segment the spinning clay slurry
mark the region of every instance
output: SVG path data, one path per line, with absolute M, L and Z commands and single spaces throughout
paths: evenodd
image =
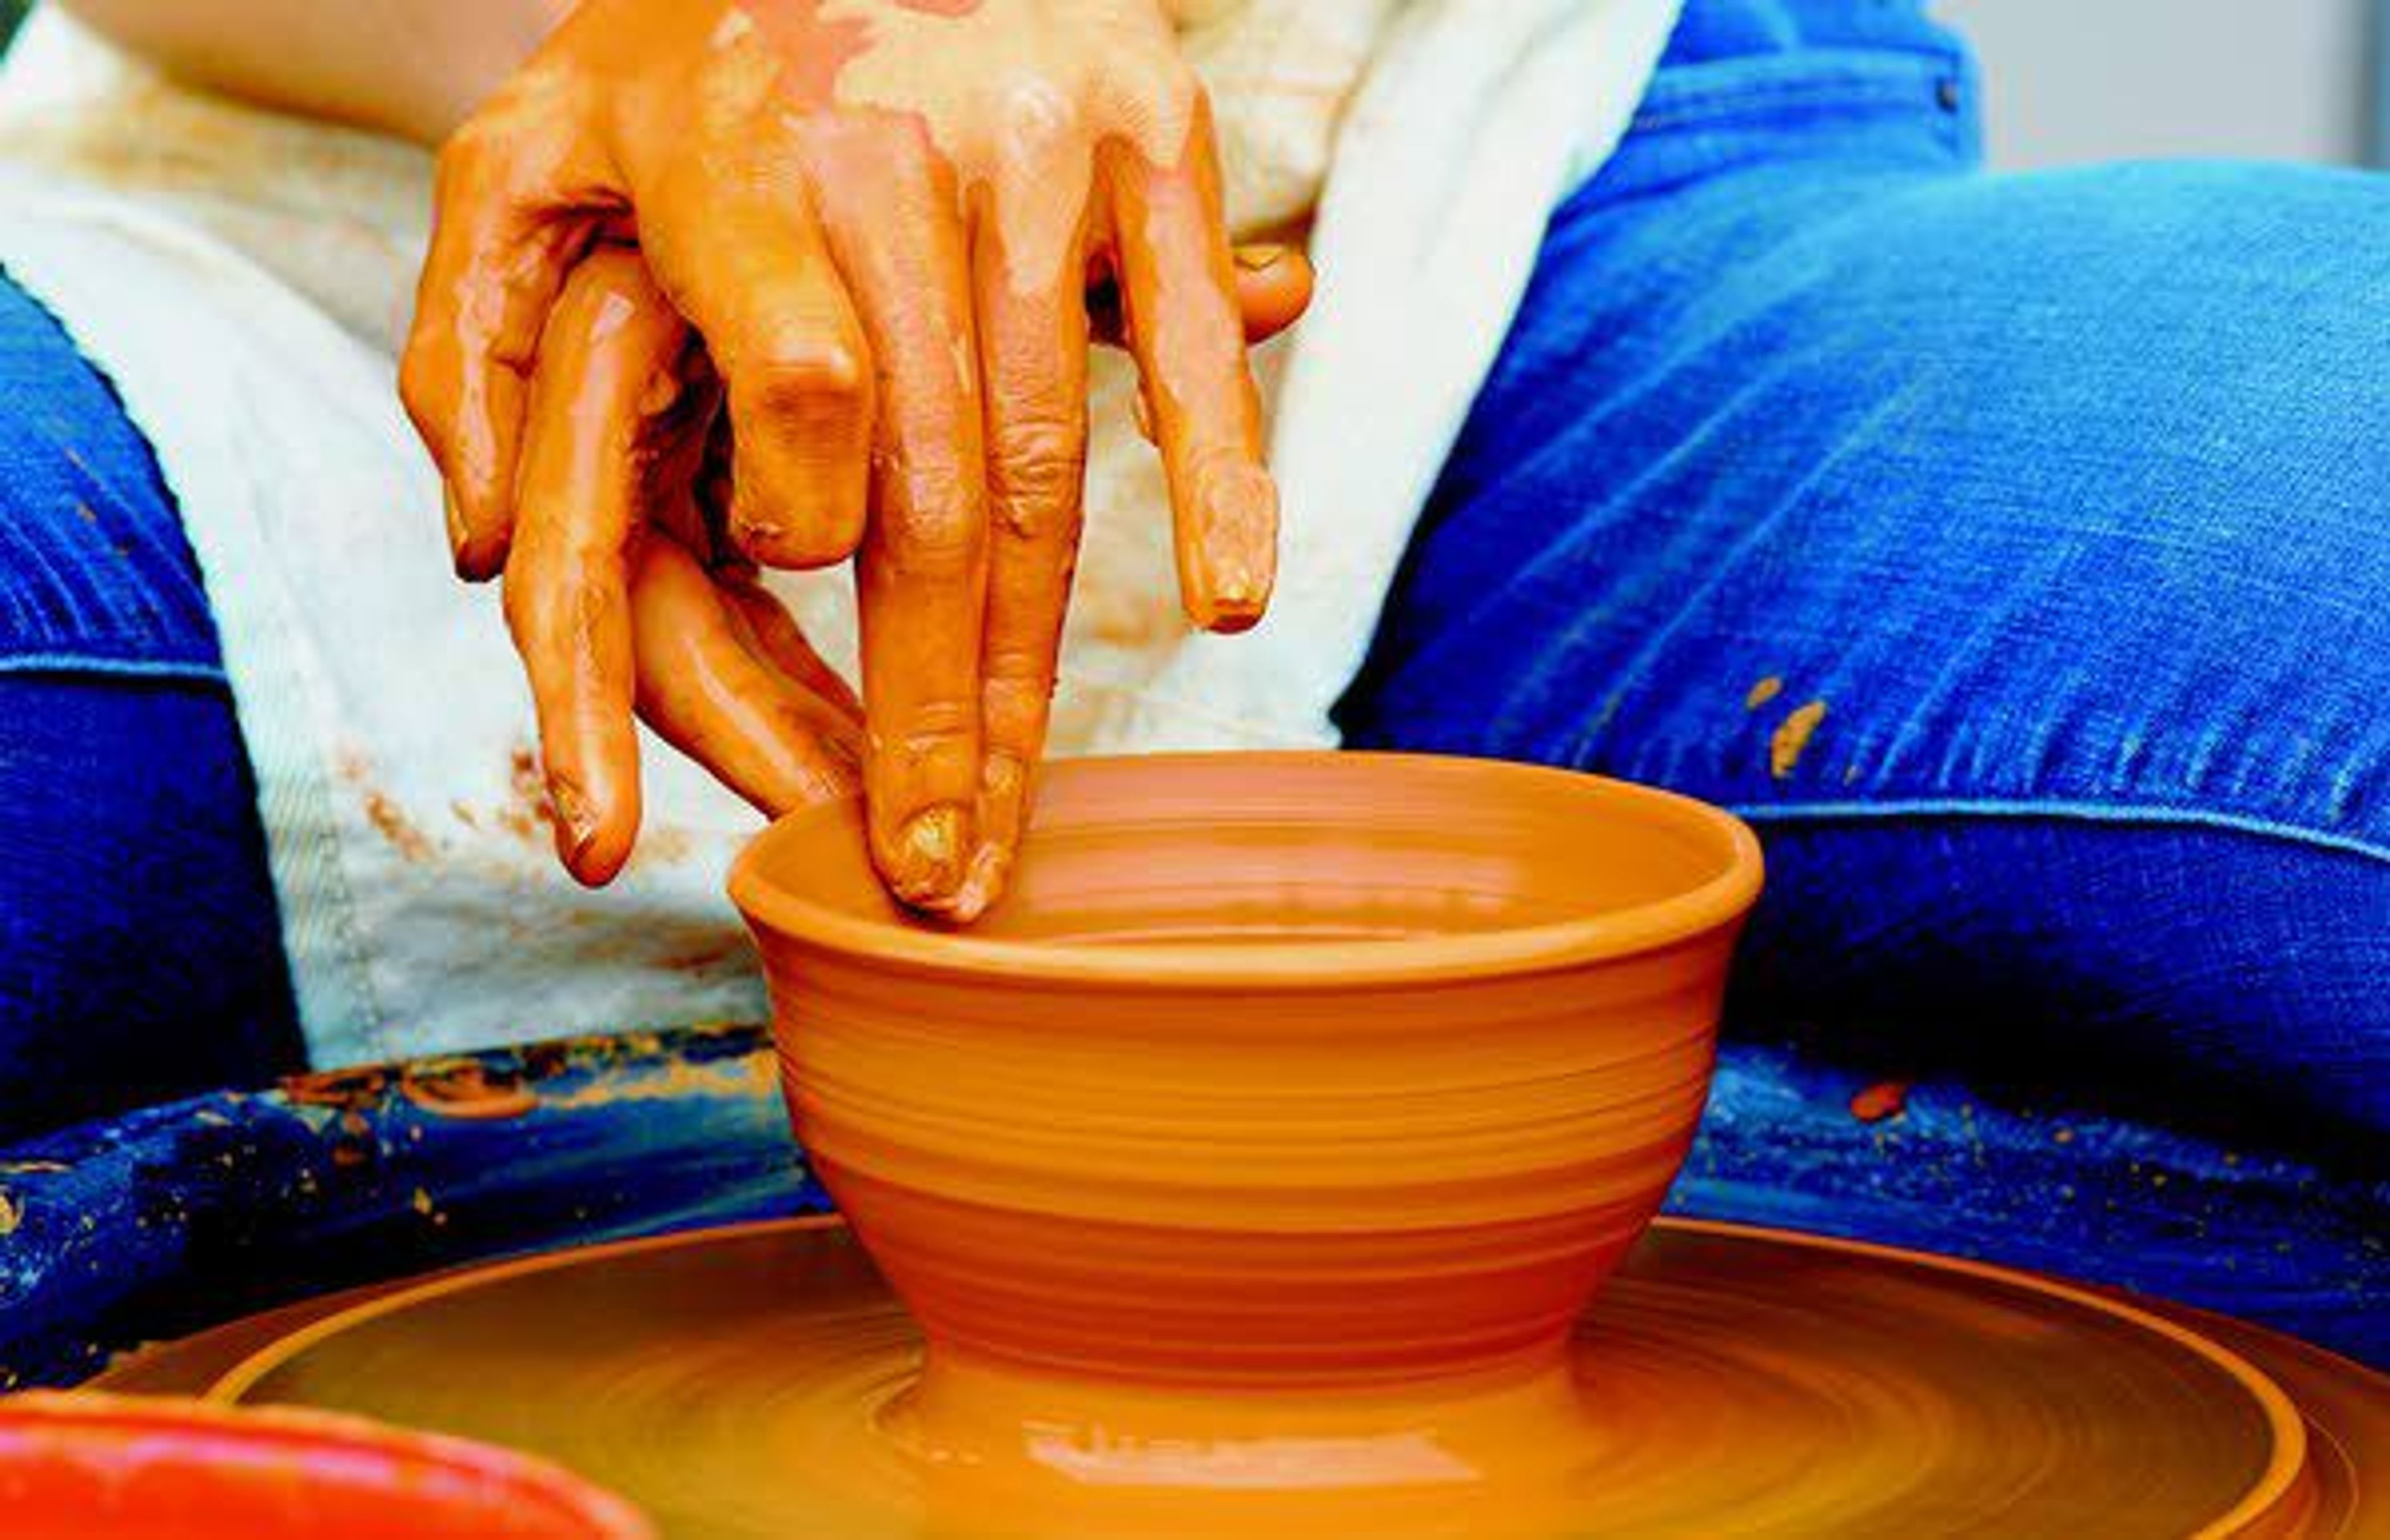
M 1120 339 L 1141 365 L 1144 415 L 1168 471 L 1186 613 L 1199 626 L 1239 631 L 1259 619 L 1274 582 L 1277 506 L 1244 341 L 1290 323 L 1309 295 L 1301 258 L 1240 263 L 1227 242 L 1208 105 L 1153 0 L 761 0 L 667 6 L 590 0 L 443 152 L 438 220 L 402 375 L 408 405 L 443 470 L 459 571 L 507 579 L 508 612 L 537 695 L 560 854 L 584 880 L 607 881 L 627 858 L 640 817 L 632 708 L 772 812 L 838 790 L 860 769 L 878 868 L 908 903 L 966 919 L 986 907 L 1005 881 L 1042 743 L 1080 524 L 1091 281 L 1118 292 Z M 868 733 L 782 611 L 737 571 L 740 563 L 816 567 L 855 557 Z M 589 253 L 636 239 L 636 256 Z
M 520 1260 L 409 1287 L 241 1344 L 200 1380 L 221 1399 L 336 1406 L 533 1449 L 633 1495 L 673 1540 L 1121 1540 L 1290 1534 L 1323 1540 L 1747 1534 L 2208 1536 L 2372 1534 L 2357 1494 L 2382 1467 L 2378 1448 L 2320 1493 L 2305 1462 L 2370 1426 L 2352 1417 L 2307 1440 L 2279 1389 L 2229 1352 L 2117 1303 L 2001 1270 L 1814 1238 L 1660 1220 L 1610 1286 L 1571 1347 L 1580 1399 L 1567 1418 L 1519 1418 L 1509 1431 L 1547 1441 L 1495 1449 L 1490 1466 L 1467 1469 L 1437 1425 L 1416 1427 L 1407 1484 L 1359 1485 L 1353 1455 L 1387 1456 L 1403 1418 L 1430 1409 L 1395 1394 L 1321 1398 L 1342 1437 L 1285 1440 L 1286 1422 L 1253 1422 L 1237 1440 L 1139 1443 L 1154 1396 L 1122 1388 L 1113 1418 L 1076 1428 L 1037 1405 L 1020 1455 L 987 1465 L 926 1457 L 909 1399 L 919 1381 L 920 1337 L 841 1223 L 817 1219 L 687 1234 Z M 1143 1483 L 1105 1479 L 1122 1454 L 1140 1461 Z M 2382 1395 L 2345 1365 L 2347 1395 Z

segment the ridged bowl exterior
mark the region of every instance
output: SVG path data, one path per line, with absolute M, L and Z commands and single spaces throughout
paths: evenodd
M 870 875 L 828 853 L 856 834 L 853 815 L 803 815 L 758 843 L 733 885 L 763 943 L 794 1128 L 817 1170 L 933 1346 L 1046 1372 L 1162 1383 L 1336 1385 L 1459 1375 L 1550 1353 L 1654 1213 L 1685 1156 L 1704 1101 L 1728 956 L 1759 879 L 1756 846 L 1731 818 L 1672 797 L 1555 772 L 1449 760 L 1298 754 L 1079 763 L 1050 770 L 1011 909 L 983 935 L 925 934 L 856 886 Z M 820 908 L 784 902 L 774 890 L 831 895 Z

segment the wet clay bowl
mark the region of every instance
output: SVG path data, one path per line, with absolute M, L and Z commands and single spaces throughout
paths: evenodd
M 893 906 L 867 864 L 856 808 L 816 808 L 776 824 L 736 864 L 730 888 L 762 943 L 794 1127 L 812 1162 L 927 1339 L 927 1370 L 899 1421 L 952 1456 L 1099 1428 L 1107 1480 L 1138 1480 L 1120 1464 L 1253 1432 L 1337 1448 L 1356 1484 L 1382 1482 L 1428 1402 L 1499 1443 L 1562 1404 L 1570 1328 L 1653 1214 L 1684 1158 L 1704 1102 L 1730 948 L 1762 880 L 1757 841 L 1735 818 L 1674 795 L 1548 769 L 1457 759 L 1347 754 L 1255 754 L 1074 761 L 1049 766 L 1010 894 L 969 931 L 932 929 Z M 1362 1448 L 1362 1426 L 1405 1431 L 1387 1448 Z
M 402 1431 L 359 1418 L 315 1412 L 234 1411 L 190 1402 L 80 1393 L 38 1393 L 0 1400 L 0 1531 L 15 1540 L 85 1540 L 103 1535 L 155 1540 L 652 1540 L 653 1532 L 626 1503 L 551 1464 L 455 1438 Z

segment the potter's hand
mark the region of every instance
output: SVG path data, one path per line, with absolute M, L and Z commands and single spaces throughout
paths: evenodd
M 459 570 L 486 577 L 508 563 L 531 365 L 567 271 L 599 235 L 635 236 L 671 305 L 693 324 L 724 378 L 739 452 L 726 526 L 739 549 L 769 565 L 806 566 L 859 557 L 872 853 L 900 896 L 967 917 L 1000 884 L 1044 731 L 1081 509 L 1088 278 L 1117 276 L 1124 331 L 1143 372 L 1146 417 L 1168 465 L 1186 610 L 1199 625 L 1237 630 L 1258 619 L 1273 578 L 1276 496 L 1265 470 L 1205 103 L 1154 0 L 591 0 L 453 141 L 443 158 L 440 217 L 403 377 L 409 405 L 443 468 Z M 1284 317 L 1301 309 L 1301 283 L 1285 282 Z
M 548 315 L 531 379 L 504 585 L 505 611 L 533 688 L 560 856 L 582 881 L 608 881 L 628 858 L 641 819 L 635 713 L 755 804 L 773 812 L 855 790 L 864 740 L 860 706 L 736 554 L 715 549 L 722 492 L 717 383 L 685 324 L 655 290 L 637 252 L 604 247 L 580 262 Z

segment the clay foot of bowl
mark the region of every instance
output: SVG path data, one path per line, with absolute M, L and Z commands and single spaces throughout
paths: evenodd
M 800 1141 L 930 1344 L 922 1383 L 886 1415 L 891 1436 L 995 1492 L 1328 1492 L 1348 1514 L 1356 1493 L 1533 1482 L 1533 1449 L 1568 1444 L 1575 1400 L 1565 1353 L 1571 1325 L 1651 1218 L 1685 1155 L 1704 1101 L 1730 948 L 1761 881 L 1756 841 L 1728 815 L 1667 794 L 1547 769 L 1447 759 L 1294 753 L 1086 761 L 1049 768 L 1010 898 L 984 923 L 962 933 L 920 925 L 893 905 L 867 866 L 855 808 L 814 809 L 776 825 L 739 861 L 731 888 L 764 946 L 789 1102 Z

